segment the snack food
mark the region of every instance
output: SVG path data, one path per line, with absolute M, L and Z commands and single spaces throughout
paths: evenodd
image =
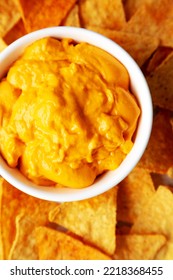
M 90 30 L 95 30 L 116 41 L 129 52 L 140 66 L 149 81 L 153 97 L 153 105 L 155 110 L 153 132 L 145 155 L 141 162 L 123 182 L 112 191 L 118 192 L 114 202 L 111 198 L 110 209 L 109 213 L 107 203 L 101 203 L 101 212 L 106 216 L 116 209 L 114 224 L 115 231 L 114 242 L 115 249 L 114 254 L 110 256 L 107 251 L 103 254 L 101 247 L 108 242 L 102 226 L 99 227 L 100 244 L 105 237 L 104 243 L 99 246 L 89 237 L 85 238 L 84 231 L 73 233 L 75 225 L 72 221 L 78 221 L 77 203 L 63 203 L 59 205 L 33 198 L 23 193 L 7 183 L 4 179 L 0 179 L 0 259 L 61 259 L 61 252 L 66 254 L 65 258 L 69 260 L 69 255 L 75 259 L 85 259 L 87 254 L 87 258 L 94 259 L 94 257 L 101 259 L 142 259 L 173 260 L 172 222 L 173 204 L 173 168 L 172 145 L 173 134 L 172 85 L 171 70 L 173 46 L 172 39 L 173 20 L 171 15 L 172 11 L 172 0 L 134 0 L 116 1 L 121 4 L 119 9 L 121 16 L 123 9 L 126 17 L 118 19 L 126 21 L 123 30 L 118 30 L 121 25 L 110 22 L 110 17 L 106 18 L 105 0 L 100 0 L 95 8 L 96 20 L 96 26 L 87 26 Z M 12 27 L 10 22 L 4 26 L 2 45 L 8 44 L 26 33 L 27 17 L 23 23 L 22 19 Z M 95 215 L 93 220 L 99 222 L 105 218 L 100 217 L 97 204 L 89 199 L 88 207 L 86 201 L 80 203 L 80 207 L 85 207 L 85 212 Z M 82 15 L 81 3 L 91 1 L 91 7 L 95 1 L 91 0 L 80 0 L 75 2 L 75 22 L 84 28 L 84 23 L 80 20 L 87 15 Z M 52 213 L 57 214 L 58 209 L 62 209 L 67 221 L 62 221 L 62 216 L 55 217 L 52 223 Z M 79 228 L 86 227 L 87 219 L 83 217 L 80 221 Z M 73 246 L 68 256 L 66 252 L 69 248 L 67 244 L 69 239 Z M 30 1 L 28 2 L 39 2 L 45 7 L 46 0 Z M 134 21 L 136 33 L 129 32 Z M 23 10 L 28 1 L 19 1 Z M 71 10 L 61 23 L 67 23 Z M 118 15 L 118 11 L 111 11 L 111 17 Z M 30 10 L 33 5 L 28 8 L 28 14 L 36 18 Z M 155 90 L 156 79 L 161 87 Z M 102 194 L 102 200 L 106 201 L 107 194 Z M 109 219 L 106 218 L 106 225 L 110 228 Z M 75 248 L 81 255 L 73 254 Z M 164 90 L 164 97 L 163 92 L 165 84 L 170 90 Z M 66 222 L 66 228 L 62 227 L 62 222 Z M 150 21 L 146 29 L 147 17 Z M 113 220 L 111 216 L 110 222 L 113 228 Z M 51 10 L 46 11 L 51 16 Z M 56 246 L 58 239 L 60 246 Z M 111 230 L 109 238 L 113 235 Z M 106 22 L 101 22 L 104 17 Z M 10 7 L 10 1 L 6 1 Z M 35 29 L 39 28 L 36 23 Z M 87 231 L 91 234 L 89 227 Z M 161 14 L 162 19 L 158 18 Z M 92 227 L 96 228 L 93 223 Z
M 115 58 L 99 48 L 86 43 L 76 43 L 70 40 L 64 39 L 60 41 L 53 38 L 44 38 L 35 42 L 26 48 L 23 55 L 10 67 L 6 77 L 0 82 L 0 90 L 1 94 L 0 105 L 2 125 L 0 127 L 0 151 L 10 167 L 18 167 L 25 176 L 38 185 L 53 185 L 57 183 L 67 187 L 80 188 L 91 185 L 97 176 L 108 170 L 116 169 L 130 151 L 133 145 L 133 139 L 140 113 L 139 107 L 135 98 L 129 91 L 129 77 L 126 68 Z

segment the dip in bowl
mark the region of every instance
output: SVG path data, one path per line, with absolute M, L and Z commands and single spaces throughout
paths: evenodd
M 14 98 L 14 106 L 7 104 L 4 98 L 4 108 L 9 106 L 10 118 L 2 116 L 5 129 L 1 131 L 1 143 L 0 174 L 10 183 L 21 190 L 29 194 L 43 199 L 55 201 L 69 201 L 85 199 L 100 194 L 116 185 L 125 178 L 138 162 L 144 151 L 150 135 L 152 122 L 152 104 L 149 90 L 141 71 L 132 58 L 120 47 L 110 40 L 94 32 L 80 28 L 62 27 L 53 27 L 31 33 L 18 40 L 8 47 L 0 56 L 1 68 L 0 77 L 2 81 L 0 87 L 0 95 L 8 91 Z M 8 71 L 7 78 L 2 79 Z M 12 133 L 16 137 L 11 137 Z

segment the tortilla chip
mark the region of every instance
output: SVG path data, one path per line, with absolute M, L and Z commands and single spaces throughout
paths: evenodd
M 173 260 L 173 242 L 167 242 L 160 250 L 156 255 L 155 258 L 157 260 Z
M 123 7 L 122 2 L 121 0 L 112 1 L 108 0 L 99 0 L 101 1 L 95 0 L 79 0 L 79 9 L 81 22 L 83 26 L 83 27 L 87 27 L 88 25 L 97 26 L 104 28 L 108 28 L 118 30 L 122 28 L 126 21 L 125 20 L 125 16 Z
M 140 34 L 129 33 L 129 32 L 118 31 L 91 26 L 88 26 L 87 28 L 94 31 L 99 33 L 109 38 L 114 41 L 127 51 L 134 59 L 137 62 L 139 66 L 142 66 L 157 48 L 159 44 L 159 40 L 157 38 L 153 38 L 153 36 L 149 36 L 145 35 L 141 36 Z
M 21 18 L 8 32 L 3 38 L 3 39 L 8 45 L 12 43 L 13 42 L 26 34 L 26 32 L 23 21 L 22 20 Z
M 173 190 L 173 189 L 172 187 L 171 189 L 171 184 L 173 188 L 173 181 L 170 177 L 169 179 L 169 176 L 166 174 L 159 174 L 153 173 L 151 174 L 152 178 L 155 188 L 156 189 L 161 185 L 163 185 L 168 188 Z
M 146 73 L 149 74 L 151 72 L 155 71 L 156 69 L 166 58 L 173 50 L 173 48 L 160 46 L 155 52 L 149 61 L 149 62 L 146 68 Z
M 157 69 L 149 74 L 146 78 L 150 88 L 153 99 L 154 104 L 162 108 L 168 109 L 173 111 L 173 61 L 173 52 L 171 52 L 171 54 L 167 56 L 167 57 Z
M 3 39 L 1 37 L 0 39 L 0 52 L 4 50 L 7 46 Z
M 4 1 L 0 1 L 0 37 L 3 37 L 15 24 L 19 19 L 20 17 L 20 13 L 15 3 L 15 1 L 11 0 L 6 0 Z
M 27 32 L 29 32 L 43 28 L 55 26 L 58 26 L 66 16 L 67 14 L 73 6 L 75 4 L 76 0 L 70 0 L 66 1 L 62 0 L 52 0 L 48 1 L 44 0 L 32 0 L 28 1 L 22 0 L 17 0 Z
M 141 212 L 143 208 L 147 203 L 149 198 L 153 196 L 155 192 L 155 189 L 150 175 L 146 170 L 139 168 L 136 167 L 119 185 L 117 199 L 117 220 L 130 223 L 134 223 Z
M 116 215 L 116 200 L 117 186 L 109 191 L 96 197 L 86 200 L 60 204 L 54 209 L 50 212 L 49 216 L 49 220 L 54 223 L 56 223 L 66 228 L 72 232 L 82 237 L 86 241 L 90 243 L 99 248 L 110 255 L 114 253 L 115 249 L 115 237 Z
M 151 135 L 148 146 L 143 155 L 142 158 L 138 164 L 138 166 L 146 169 L 150 172 L 162 174 L 165 174 L 168 170 L 173 164 L 173 134 L 172 129 L 170 123 L 170 112 L 165 110 L 160 110 L 160 112 L 155 116 Z
M 173 242 L 173 195 L 171 191 L 163 186 L 159 186 L 159 187 L 155 193 L 149 200 L 147 204 L 143 209 L 143 210 L 137 219 L 131 230 L 131 233 L 136 234 L 163 234 L 167 239 L 169 241 Z
M 9 255 L 9 260 L 37 260 L 38 258 L 38 254 L 36 246 L 35 234 L 34 230 L 36 225 L 35 224 L 34 220 L 30 219 L 30 217 L 26 216 L 25 213 L 20 213 L 16 218 L 16 234 L 15 239 L 11 248 Z
M 8 183 L 3 179 L 1 183 L 2 185 L 2 201 L 1 224 L 3 225 L 2 230 L 2 238 L 4 249 L 4 259 L 8 259 L 9 253 L 14 240 L 15 240 L 16 229 L 15 222 L 16 216 L 20 214 L 20 213 L 24 213 L 29 216 L 31 220 L 32 220 L 38 225 L 45 225 L 48 220 L 48 212 L 55 207 L 57 203 L 47 201 L 35 198 L 26 194 L 15 188 Z
M 125 0 L 124 7 L 125 13 L 126 15 L 126 19 L 129 20 L 136 12 L 142 5 L 148 1 L 149 0 Z
M 119 260 L 152 260 L 154 259 L 156 254 L 159 250 L 166 242 L 166 238 L 162 235 L 158 234 L 153 235 L 147 234 L 149 235 L 141 235 L 133 234 L 131 235 L 117 235 L 117 239 L 116 250 L 114 257 L 114 259 Z
M 173 17 L 173 9 L 172 0 L 151 0 L 146 2 L 149 2 L 145 4 L 140 6 L 138 10 L 136 12 L 127 23 L 123 30 L 134 33 L 138 33 L 142 36 L 141 34 L 145 34 L 157 37 L 161 36 L 160 31 L 161 27 L 166 23 L 167 19 Z
M 173 47 L 173 38 L 172 34 L 173 26 L 173 17 L 169 18 L 168 18 L 160 28 L 158 34 L 159 39 L 160 37 L 160 44 L 163 46 Z
M 58 231 L 45 227 L 38 227 L 35 232 L 36 236 L 38 251 L 40 261 L 41 260 L 110 260 L 110 257 L 102 253 L 98 250 L 85 244 L 77 239 L 74 238 L 62 232 Z
M 173 166 L 169 168 L 167 174 L 170 178 L 173 178 Z
M 62 23 L 62 25 L 66 26 L 79 27 L 80 27 L 79 11 L 79 6 L 76 4 L 69 13 L 65 19 Z

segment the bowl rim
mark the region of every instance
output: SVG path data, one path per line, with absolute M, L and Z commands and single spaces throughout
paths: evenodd
M 0 75 L 1 79 L 10 66 L 20 55 L 26 47 L 36 40 L 47 37 L 54 37 L 58 39 L 67 38 L 71 38 L 78 42 L 85 42 L 98 47 L 104 50 L 119 60 L 126 68 L 129 73 L 130 79 L 130 84 L 132 91 L 137 98 L 141 109 L 141 114 L 137 130 L 137 135 L 132 149 L 119 166 L 118 168 L 112 171 L 108 171 L 104 174 L 98 177 L 95 182 L 91 186 L 81 189 L 63 188 L 47 187 L 37 186 L 25 178 L 20 172 L 16 176 L 16 169 L 9 168 L 0 154 L 0 175 L 7 181 L 15 187 L 28 194 L 38 198 L 51 201 L 62 202 L 76 201 L 90 198 L 107 191 L 122 181 L 132 170 L 135 167 L 142 156 L 147 146 L 151 134 L 153 118 L 153 111 L 152 100 L 149 88 L 145 78 L 140 68 L 131 56 L 119 45 L 110 39 L 96 32 L 82 28 L 76 27 L 69 27 L 60 26 L 56 27 L 52 27 L 41 29 L 25 35 L 14 42 L 3 51 L 0 54 L 0 64 L 5 63 L 4 68 Z

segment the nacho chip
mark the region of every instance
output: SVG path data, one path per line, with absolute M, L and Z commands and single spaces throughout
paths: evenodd
M 61 21 L 65 18 L 67 14 L 73 6 L 75 4 L 76 0 L 70 0 L 66 1 L 62 0 L 52 0 L 48 1 L 44 0 L 32 0 L 28 1 L 22 0 L 17 0 L 27 32 L 29 32 L 43 28 L 49 27 L 56 26 L 60 25 Z
M 173 48 L 160 46 L 155 52 L 149 61 L 149 62 L 146 69 L 146 73 L 149 74 L 151 72 L 155 71 L 158 66 L 164 61 L 169 54 L 173 52 Z
M 54 209 L 50 212 L 49 216 L 49 220 L 62 226 L 66 228 L 72 232 L 82 237 L 86 241 L 94 245 L 110 255 L 114 253 L 115 247 L 115 237 L 116 215 L 116 198 L 117 186 L 109 191 L 96 197 L 86 200 L 67 203 L 60 204 Z
M 125 16 L 123 7 L 122 2 L 121 0 L 112 1 L 108 0 L 99 0 L 101 1 L 95 0 L 79 0 L 79 9 L 81 22 L 83 26 L 83 27 L 87 27 L 88 25 L 97 26 L 104 28 L 108 28 L 118 30 L 125 24 Z
M 65 19 L 62 23 L 62 25 L 67 26 L 81 27 L 80 26 L 79 11 L 79 6 L 76 4 L 69 13 Z
M 164 235 L 167 239 L 169 241 L 173 242 L 173 195 L 171 191 L 163 186 L 160 186 L 157 190 L 155 194 L 149 199 L 148 204 L 144 207 L 142 212 L 141 212 L 132 228 L 131 233 L 136 234 L 159 234 L 157 233 Z
M 136 33 L 140 34 L 142 39 L 142 34 L 145 34 L 153 36 L 158 37 L 161 35 L 160 30 L 162 26 L 166 24 L 166 22 L 168 19 L 173 17 L 173 9 L 172 0 L 151 0 L 146 2 L 148 2 L 147 4 L 141 5 L 134 15 L 131 18 L 123 29 L 124 30 L 129 32 Z
M 173 17 L 169 18 L 168 18 L 160 28 L 158 34 L 159 39 L 160 37 L 160 44 L 163 46 L 173 47 L 173 38 L 172 34 L 173 26 Z
M 125 12 L 126 16 L 126 19 L 129 20 L 136 12 L 140 7 L 148 1 L 149 0 L 125 0 L 124 7 Z
M 173 111 L 173 60 L 173 53 L 172 51 L 157 69 L 146 76 L 151 92 L 153 99 L 154 104 L 162 108 L 168 109 Z
M 110 258 L 106 255 L 102 253 L 98 250 L 85 244 L 82 242 L 62 232 L 57 231 L 46 227 L 38 227 L 35 232 L 36 236 L 38 251 L 40 261 L 41 260 L 110 260 Z
M 3 1 L 0 1 L 0 37 L 3 37 L 15 24 L 19 19 L 20 18 L 20 14 L 18 9 L 15 3 L 15 1 L 11 0 L 7 0 Z
M 3 179 L 1 183 L 2 185 L 2 200 L 1 225 L 3 225 L 2 230 L 2 238 L 4 249 L 4 259 L 8 259 L 9 253 L 12 245 L 15 238 L 16 230 L 15 222 L 16 216 L 20 214 L 20 213 L 24 213 L 29 216 L 32 220 L 36 222 L 38 226 L 47 224 L 48 218 L 48 212 L 55 207 L 57 203 L 41 200 L 28 195 L 15 188 L 8 183 Z
M 150 172 L 163 174 L 167 172 L 169 168 L 173 165 L 173 134 L 170 123 L 170 112 L 165 110 L 161 110 L 155 117 L 154 120 L 153 127 L 151 135 L 148 146 L 143 155 L 142 158 L 138 164 L 138 166 L 146 169 Z
M 145 62 L 152 54 L 157 48 L 159 44 L 159 40 L 158 39 L 151 36 L 143 35 L 141 38 L 141 35 L 127 32 L 113 30 L 101 28 L 100 27 L 88 26 L 87 28 L 94 31 L 99 33 L 109 38 L 114 41 L 126 50 L 134 59 L 138 64 L 140 66 L 142 66 Z
M 36 260 L 38 259 L 38 255 L 36 245 L 35 234 L 34 230 L 36 225 L 35 226 L 35 221 L 29 217 L 23 212 L 24 213 L 21 212 L 16 218 L 16 234 L 15 239 L 11 248 L 8 259 L 11 260 Z
M 22 20 L 21 18 L 8 32 L 3 38 L 3 39 L 8 45 L 12 43 L 13 42 L 26 34 L 26 32 L 23 21 Z
M 0 52 L 4 50 L 7 46 L 3 39 L 1 37 L 0 39 Z
M 117 197 L 117 220 L 130 223 L 134 223 L 141 212 L 143 208 L 147 203 L 149 198 L 153 196 L 155 192 L 155 189 L 150 175 L 146 170 L 139 168 L 136 167 L 119 185 Z
M 117 239 L 116 250 L 113 258 L 117 260 L 152 260 L 156 257 L 155 256 L 159 250 L 166 242 L 166 238 L 162 235 L 158 234 L 153 235 L 147 234 L 149 235 L 141 235 L 133 234 L 131 235 L 117 235 Z
M 155 258 L 157 260 L 173 260 L 173 242 L 168 242 L 165 244 L 166 245 L 162 247 L 156 255 Z
M 170 178 L 173 178 L 173 166 L 169 168 L 167 174 Z

